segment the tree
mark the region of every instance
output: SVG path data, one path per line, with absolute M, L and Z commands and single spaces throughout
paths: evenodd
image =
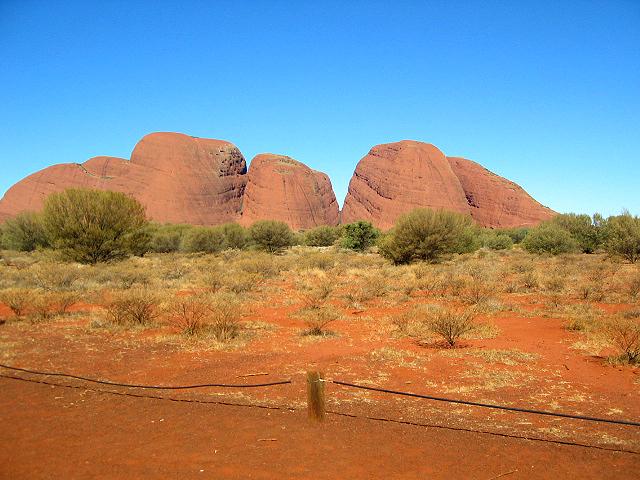
M 396 264 L 409 263 L 416 260 L 421 260 L 433 262 L 437 261 L 445 254 L 470 252 L 478 247 L 474 224 L 470 216 L 441 210 L 421 209 L 416 209 L 399 217 L 393 229 L 383 240 L 380 245 L 380 251 L 383 256 L 390 259 Z
M 569 232 L 571 236 L 575 239 L 580 249 L 584 253 L 593 253 L 600 246 L 602 238 L 598 221 L 599 217 L 596 213 L 593 218 L 585 214 L 579 214 L 569 213 L 567 214 L 561 214 L 557 215 L 547 222 L 544 223 L 548 224 L 555 225 Z
M 304 243 L 309 246 L 324 247 L 333 245 L 341 235 L 341 231 L 339 227 L 334 227 L 326 225 L 322 225 L 309 230 L 304 233 Z
M 575 252 L 579 250 L 579 244 L 571 235 L 568 231 L 554 224 L 543 224 L 530 230 L 522 243 L 525 250 L 532 253 L 549 253 L 553 255 Z
M 131 239 L 147 225 L 144 208 L 138 201 L 120 192 L 103 191 L 83 189 L 68 189 L 63 192 L 51 194 L 45 201 L 42 219 L 48 241 L 54 248 L 59 249 L 65 258 L 82 263 L 96 263 L 125 257 L 131 253 Z
M 295 239 L 293 233 L 287 224 L 279 221 L 264 220 L 258 221 L 251 225 L 249 229 L 249 235 L 253 243 L 258 249 L 273 253 L 277 253 L 294 244 Z
M 342 228 L 343 234 L 341 243 L 343 247 L 359 251 L 364 251 L 373 245 L 375 241 L 380 235 L 380 231 L 374 227 L 370 222 L 362 221 L 358 221 L 353 223 L 344 225 Z
M 640 218 L 636 216 L 632 216 L 629 212 L 625 211 L 622 215 L 609 217 L 604 227 L 605 249 L 610 255 L 622 257 L 632 263 L 637 262 L 640 258 Z
M 8 220 L 4 224 L 2 230 L 2 242 L 6 248 L 21 251 L 32 251 L 40 247 L 44 247 L 48 246 L 47 240 L 40 215 L 33 212 L 23 212 Z

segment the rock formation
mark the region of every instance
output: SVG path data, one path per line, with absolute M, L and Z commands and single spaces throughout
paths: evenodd
M 504 228 L 535 225 L 554 216 L 555 212 L 537 202 L 520 186 L 488 170 L 477 163 L 463 158 L 449 157 L 452 168 L 459 179 L 470 207 L 470 215 L 481 225 L 494 228 Z
M 11 187 L 0 201 L 0 222 L 20 212 L 40 210 L 47 195 L 72 187 L 119 191 L 135 197 L 145 206 L 148 218 L 160 222 L 212 225 L 237 220 L 246 225 L 261 219 L 282 220 L 296 230 L 367 219 L 382 229 L 391 228 L 399 215 L 418 207 L 440 208 L 470 214 L 481 226 L 505 227 L 534 225 L 553 216 L 554 212 L 538 203 L 516 184 L 496 175 L 470 160 L 446 156 L 433 145 L 414 141 L 405 141 L 375 146 L 358 164 L 351 180 L 341 216 L 329 177 L 285 156 L 264 153 L 255 157 L 247 173 L 245 160 L 238 148 L 226 141 L 198 138 L 176 133 L 152 133 L 140 140 L 128 160 L 112 157 L 95 157 L 81 164 L 70 163 L 51 166 L 29 176 Z
M 439 208 L 469 214 L 481 225 L 491 227 L 505 227 L 533 225 L 553 216 L 554 212 L 538 203 L 516 184 L 494 174 L 475 163 L 468 160 L 447 157 L 433 145 L 412 141 L 402 141 L 394 143 L 375 146 L 358 164 L 350 182 L 342 213 L 342 222 L 347 223 L 358 220 L 367 220 L 382 229 L 391 228 L 399 215 L 418 207 Z
M 202 139 L 176 133 L 154 133 L 144 137 L 135 147 L 130 161 L 111 157 L 95 157 L 82 164 L 66 164 L 54 165 L 27 177 L 10 188 L 0 202 L 0 215 L 11 216 L 23 211 L 37 211 L 41 209 L 45 197 L 51 193 L 74 187 L 91 188 L 119 191 L 133 196 L 145 205 L 148 217 L 159 222 L 202 224 L 213 224 L 238 220 L 246 181 L 246 163 L 240 151 L 230 143 L 218 140 Z
M 268 154 L 260 154 L 253 159 L 250 164 L 243 204 L 242 223 L 248 225 L 257 220 L 281 220 L 295 230 L 311 228 L 320 225 L 337 225 L 339 221 L 339 210 L 329 177 L 325 174 L 311 169 L 305 165 L 287 156 Z

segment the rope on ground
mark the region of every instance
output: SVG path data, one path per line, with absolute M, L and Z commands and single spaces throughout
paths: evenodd
M 567 441 L 540 438 L 482 430 L 433 424 L 429 424 L 379 417 L 366 416 L 328 410 L 326 413 L 333 415 L 351 418 L 393 423 L 425 428 L 434 428 L 502 437 L 585 448 L 640 455 L 639 451 L 625 449 L 613 448 Z M 269 410 L 290 411 L 296 411 L 296 407 L 257 404 L 237 403 L 226 401 L 190 399 L 176 398 L 116 391 L 87 388 L 82 386 L 62 384 L 8 375 L 0 374 L 0 378 L 3 378 L 57 387 L 89 391 L 104 394 L 127 397 L 162 400 L 180 403 L 205 404 L 213 404 L 225 406 L 256 408 Z
M 434 428 L 455 431 L 480 434 L 508 438 L 525 440 L 586 448 L 639 455 L 640 451 L 625 449 L 600 446 L 596 445 L 573 442 L 565 440 L 560 440 L 504 433 L 492 431 L 450 426 L 437 424 L 422 423 L 405 420 L 390 419 L 383 417 L 364 416 L 329 410 L 326 410 L 327 414 L 351 418 L 368 420 L 420 427 L 427 428 Z
M 295 407 L 285 406 L 278 406 L 259 404 L 238 403 L 227 401 L 194 399 L 167 397 L 145 394 L 139 394 L 127 392 L 121 392 L 109 390 L 104 390 L 93 388 L 88 388 L 84 386 L 63 384 L 48 382 L 44 380 L 38 380 L 9 375 L 0 374 L 0 378 L 3 378 L 57 387 L 68 388 L 118 396 L 147 399 L 162 400 L 180 403 L 211 404 L 229 406 L 257 408 L 271 410 L 286 410 L 295 411 Z
M 23 372 L 31 374 L 49 376 L 53 376 L 69 378 L 85 381 L 98 384 L 131 388 L 166 390 L 181 390 L 203 388 L 209 387 L 232 388 L 253 388 L 275 386 L 293 383 L 290 379 L 286 380 L 272 382 L 253 384 L 217 384 L 213 383 L 209 384 L 182 385 L 176 386 L 145 385 L 122 383 L 96 379 L 64 373 L 39 371 L 16 367 L 0 363 L 0 367 L 11 370 Z
M 337 380 L 327 380 L 325 381 L 344 386 L 360 389 L 411 397 L 443 402 L 459 404 L 478 407 L 533 414 L 589 421 L 629 426 L 640 427 L 640 422 L 617 419 L 611 419 L 556 412 L 546 411 L 508 406 L 504 405 L 483 403 L 443 397 L 439 397 L 399 391 L 350 383 Z

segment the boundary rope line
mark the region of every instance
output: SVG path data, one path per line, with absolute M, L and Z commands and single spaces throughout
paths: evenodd
M 548 439 L 481 430 L 477 430 L 460 427 L 454 427 L 436 424 L 428 424 L 409 421 L 353 414 L 328 410 L 328 414 L 350 418 L 384 422 L 426 428 L 434 428 L 453 431 L 457 431 L 524 440 L 594 449 L 606 451 L 640 455 L 640 451 L 613 448 L 560 440 Z M 82 386 L 61 384 L 9 375 L 0 374 L 0 378 L 4 378 L 57 387 L 89 391 L 97 393 L 119 396 L 169 401 L 179 403 L 211 404 L 282 411 L 297 411 L 298 407 L 288 406 L 280 406 L 236 403 L 225 401 L 212 400 L 184 399 L 126 392 L 121 392 L 89 388 Z
M 337 380 L 324 380 L 327 382 L 349 387 L 398 395 L 425 399 L 442 402 L 459 404 L 478 407 L 525 413 L 589 421 L 629 426 L 640 427 L 640 422 L 617 419 L 611 419 L 556 412 L 522 408 L 496 404 L 491 404 L 441 397 L 404 392 L 381 388 L 354 384 Z
M 54 376 L 76 379 L 104 385 L 125 387 L 130 388 L 152 389 L 165 390 L 181 390 L 211 387 L 232 388 L 251 388 L 264 387 L 288 384 L 292 383 L 291 379 L 266 383 L 252 384 L 200 384 L 172 386 L 144 385 L 121 383 L 103 380 L 94 379 L 86 377 L 56 372 L 45 372 L 16 367 L 0 363 L 0 367 L 16 371 L 39 375 Z

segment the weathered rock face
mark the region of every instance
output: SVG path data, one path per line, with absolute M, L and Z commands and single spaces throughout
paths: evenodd
M 350 182 L 342 213 L 342 223 L 348 223 L 358 220 L 367 220 L 382 229 L 389 229 L 401 214 L 418 207 L 441 208 L 462 213 L 469 213 L 469 207 L 462 187 L 449 162 L 443 153 L 433 145 L 412 141 L 400 142 L 375 146 L 358 164 Z
M 145 206 L 150 219 L 160 222 L 212 225 L 238 220 L 247 225 L 260 219 L 282 220 L 296 230 L 367 219 L 384 230 L 392 227 L 399 215 L 418 207 L 440 208 L 470 214 L 482 226 L 505 227 L 534 225 L 554 215 L 553 211 L 535 201 L 519 186 L 466 159 L 446 156 L 433 145 L 414 141 L 405 141 L 375 146 L 358 164 L 351 180 L 341 216 L 328 176 L 286 156 L 267 154 L 255 156 L 248 173 L 244 157 L 235 146 L 225 141 L 198 138 L 176 133 L 154 133 L 144 137 L 135 147 L 129 160 L 112 157 L 95 157 L 81 164 L 71 163 L 51 166 L 29 176 L 11 187 L 0 201 L 0 222 L 24 211 L 38 211 L 49 194 L 69 188 L 90 188 L 123 192 L 136 198 Z
M 175 133 L 154 133 L 144 137 L 135 147 L 130 161 L 112 157 L 95 157 L 82 164 L 62 164 L 49 167 L 22 180 L 9 189 L 0 202 L 0 216 L 12 216 L 23 211 L 39 211 L 47 195 L 69 188 L 89 188 L 118 191 L 131 195 L 146 206 L 148 218 L 161 222 L 204 224 L 213 224 L 238 220 L 246 181 L 246 163 L 239 150 L 232 144 L 218 140 L 201 139 Z
M 242 223 L 248 225 L 258 220 L 278 220 L 286 223 L 295 230 L 311 228 L 320 225 L 337 225 L 339 221 L 339 209 L 330 180 L 326 174 L 315 171 L 300 162 L 285 156 L 269 154 L 260 154 L 253 159 L 250 164 L 243 203 Z
M 471 216 L 480 224 L 488 227 L 503 228 L 535 225 L 554 216 L 555 212 L 539 203 L 517 184 L 497 175 L 474 162 L 463 158 L 449 157 L 452 168 L 459 179 L 470 207 Z
M 165 222 L 210 225 L 238 220 L 240 214 L 244 190 L 246 183 L 246 161 L 236 146 L 223 140 L 202 139 L 174 133 L 154 133 L 144 137 L 135 147 L 131 156 L 131 163 L 145 169 L 145 184 L 136 197 L 147 207 L 147 215 L 152 219 Z
M 37 211 L 42 208 L 44 200 L 49 194 L 62 191 L 67 188 L 90 188 L 106 190 L 117 190 L 130 194 L 136 189 L 129 181 L 122 183 L 121 179 L 113 176 L 114 171 L 128 171 L 131 166 L 127 160 L 114 157 L 95 157 L 82 164 L 71 163 L 54 165 L 46 168 L 27 177 L 11 187 L 0 201 L 0 214 L 9 217 L 24 211 Z
M 342 214 L 342 222 L 347 223 L 359 220 L 367 220 L 382 229 L 390 229 L 401 214 L 419 207 L 442 209 L 469 214 L 481 225 L 489 227 L 508 227 L 534 225 L 552 216 L 556 213 L 541 205 L 516 184 L 494 174 L 476 163 L 460 158 L 448 158 L 433 145 L 412 141 L 402 141 L 395 143 L 376 146 L 358 164 L 350 183 Z

